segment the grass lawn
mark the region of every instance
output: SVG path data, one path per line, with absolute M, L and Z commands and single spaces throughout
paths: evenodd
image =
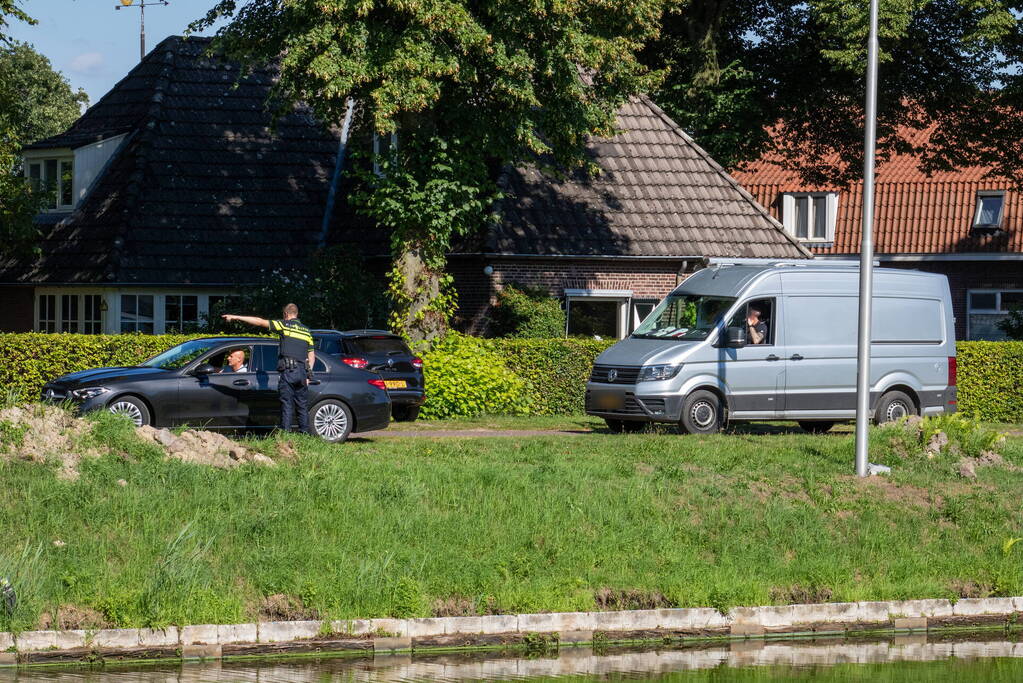
M 1003 551 L 1005 540 L 1023 536 L 1023 474 L 1010 467 L 980 467 L 976 481 L 958 477 L 954 458 L 903 458 L 893 453 L 887 439 L 875 434 L 871 460 L 893 466 L 891 477 L 859 480 L 851 475 L 855 447 L 849 429 L 815 437 L 784 423 L 739 428 L 732 433 L 705 437 L 658 434 L 615 435 L 602 433 L 511 438 L 360 438 L 336 447 L 306 437 L 294 440 L 296 453 L 273 467 L 246 466 L 226 471 L 161 459 L 135 446 L 126 428 L 103 417 L 105 437 L 122 455 L 82 460 L 78 481 L 60 481 L 48 465 L 0 460 L 0 576 L 12 576 L 21 597 L 13 619 L 0 614 L 0 629 L 36 627 L 41 615 L 66 604 L 118 626 L 249 621 L 266 615 L 265 597 L 280 594 L 298 616 L 334 618 L 668 606 L 706 606 L 936 597 L 1023 593 L 1022 543 Z M 589 418 L 499 419 L 413 424 L 416 429 L 503 427 L 577 429 L 600 425 Z M 1023 466 L 1023 437 L 1010 437 L 1001 449 L 1008 463 Z M 277 440 L 250 440 L 251 444 L 276 457 Z

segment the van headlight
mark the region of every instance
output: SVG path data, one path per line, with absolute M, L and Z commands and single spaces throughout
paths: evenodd
M 90 387 L 71 391 L 71 396 L 78 400 L 87 400 L 106 393 L 108 389 L 104 387 Z
M 658 381 L 670 379 L 677 375 L 683 364 L 660 364 L 654 365 L 641 366 L 637 381 Z

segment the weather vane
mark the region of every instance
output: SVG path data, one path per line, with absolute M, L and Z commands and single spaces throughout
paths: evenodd
M 140 10 L 140 60 L 144 58 L 146 53 L 145 44 L 145 35 L 144 14 L 146 6 L 161 5 L 165 6 L 169 5 L 168 0 L 141 0 L 137 3 L 133 0 L 120 0 L 120 4 L 115 6 L 116 11 L 129 7 L 138 7 Z

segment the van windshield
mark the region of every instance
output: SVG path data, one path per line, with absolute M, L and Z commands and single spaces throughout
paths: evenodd
M 672 339 L 694 341 L 704 340 L 721 321 L 724 315 L 735 302 L 734 298 L 678 293 L 669 295 L 649 314 L 631 336 L 637 338 Z

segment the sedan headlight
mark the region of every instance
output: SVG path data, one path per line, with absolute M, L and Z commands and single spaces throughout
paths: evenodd
M 104 387 L 91 387 L 71 391 L 71 396 L 78 400 L 87 400 L 108 392 L 108 389 Z
M 658 381 L 670 379 L 677 375 L 683 364 L 659 364 L 657 365 L 649 365 L 641 367 L 637 381 Z

